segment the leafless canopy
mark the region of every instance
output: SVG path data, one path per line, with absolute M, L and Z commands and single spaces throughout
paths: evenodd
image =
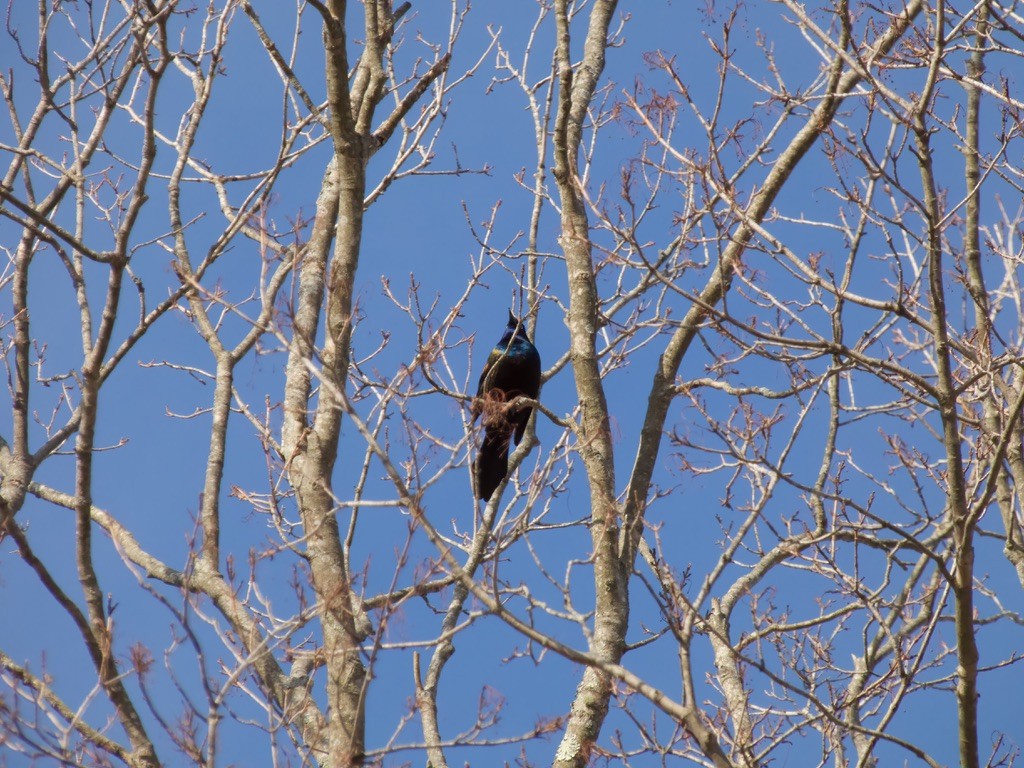
M 7 117 L 0 129 L 0 312 L 9 400 L 0 431 L 0 765 L 318 765 L 718 766 L 1012 766 L 1021 751 L 1019 692 L 1024 619 L 1024 263 L 1023 8 L 1014 0 L 909 0 L 753 3 L 563 0 L 495 4 L 220 0 L 197 6 L 171 0 L 9 1 L 0 82 Z M 534 419 L 510 460 L 510 475 L 487 504 L 475 504 L 470 469 L 480 430 L 471 419 L 475 380 L 511 304 L 527 320 L 546 367 Z

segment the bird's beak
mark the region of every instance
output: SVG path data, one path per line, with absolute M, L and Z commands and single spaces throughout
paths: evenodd
M 510 309 L 509 312 L 509 316 L 508 323 L 510 326 L 514 325 L 518 325 L 519 321 L 515 316 Z

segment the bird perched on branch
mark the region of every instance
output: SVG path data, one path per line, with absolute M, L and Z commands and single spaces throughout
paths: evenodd
M 507 474 L 510 441 L 513 437 L 516 445 L 522 439 L 533 408 L 526 406 L 510 411 L 506 406 L 519 396 L 536 399 L 539 393 L 541 368 L 539 353 L 529 338 L 524 322 L 510 312 L 507 326 L 500 340 L 489 356 L 480 378 L 477 397 L 472 406 L 473 420 L 483 414 L 484 437 L 475 466 L 477 497 L 488 501 Z

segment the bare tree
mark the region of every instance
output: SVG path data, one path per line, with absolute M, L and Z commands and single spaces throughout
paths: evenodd
M 168 3 L 40 4 L 34 17 L 9 12 L 10 67 L 0 79 L 9 115 L 0 201 L 10 415 L 0 450 L 3 587 L 25 614 L 32 600 L 59 634 L 33 632 L 27 616 L 1 649 L 0 741 L 10 753 L 62 765 L 279 763 L 329 766 L 494 764 L 763 766 L 782 760 L 809 765 L 1013 765 L 1021 740 L 1001 707 L 1020 659 L 1024 462 L 1020 209 L 1022 105 L 1015 95 L 1024 19 L 1014 2 L 771 3 L 762 7 L 558 0 L 506 9 L 402 4 L 305 0 L 289 10 L 234 0 L 200 9 Z M 539 400 L 505 404 L 537 413 L 493 498 L 475 506 L 470 467 L 479 436 L 472 406 L 477 374 L 504 318 L 491 293 L 505 291 L 525 317 L 546 365 Z M 465 212 L 459 233 L 426 231 L 406 289 L 392 244 L 422 208 Z M 481 128 L 509 130 L 524 110 L 533 133 L 499 148 Z M 132 482 L 139 450 L 164 470 L 138 474 L 161 488 Z M 676 51 L 631 32 L 671 27 Z

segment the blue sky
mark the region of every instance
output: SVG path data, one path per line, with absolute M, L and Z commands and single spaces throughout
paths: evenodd
M 415 283 L 420 301 L 445 309 L 461 295 L 480 249 L 473 236 L 497 204 L 493 243 L 516 243 L 473 293 L 447 340 L 468 342 L 451 351 L 452 386 L 472 393 L 483 361 L 519 297 L 516 284 L 533 199 L 515 177 L 530 178 L 536 162 L 532 120 L 514 83 L 494 84 L 494 49 L 475 75 L 453 92 L 431 171 L 488 168 L 487 174 L 435 175 L 397 181 L 367 213 L 357 290 L 359 321 L 353 343 L 357 360 L 388 341 L 363 372 L 382 383 L 395 378 L 417 350 L 413 326 L 381 289 L 384 279 L 401 301 Z M 95 502 L 133 530 L 144 548 L 176 568 L 184 567 L 194 531 L 209 437 L 208 413 L 182 418 L 210 405 L 211 381 L 158 363 L 211 369 L 211 356 L 183 313 L 173 311 L 152 329 L 103 390 L 98 446 L 121 446 L 96 455 Z M 459 636 L 439 694 L 443 735 L 453 736 L 471 725 L 482 695 L 506 702 L 494 738 L 513 736 L 567 710 L 580 668 L 531 648 L 492 617 L 480 617 Z M 239 12 L 195 154 L 225 176 L 261 167 L 273 157 L 283 120 L 279 82 L 246 18 Z M 628 17 L 621 44 L 609 52 L 605 77 L 613 103 L 639 87 L 668 90 L 671 85 L 644 60 L 652 50 L 675 56 L 694 100 L 710 110 L 718 82 L 710 41 L 719 41 L 729 13 L 720 4 L 676 2 L 621 4 Z M 676 491 L 648 508 L 670 564 L 694 592 L 719 555 L 725 532 L 734 530 L 750 491 L 728 471 L 701 474 L 684 471 L 677 450 L 696 466 L 717 460 L 698 448 L 674 449 L 664 441 L 655 484 Z M 0 551 L 0 615 L 31 617 L 31 621 L 7 621 L 1 647 L 14 658 L 51 673 L 65 697 L 79 703 L 94 682 L 72 628 L 5 540 Z M 565 493 L 550 499 L 546 522 L 563 526 L 536 532 L 502 556 L 501 575 L 556 607 L 568 593 L 579 611 L 589 610 L 593 588 L 587 561 L 591 536 L 584 525 L 566 526 L 590 513 L 579 459 Z M 850 471 L 843 491 L 881 516 L 903 521 L 898 502 L 915 505 L 912 477 L 896 468 L 884 438 L 894 433 L 932 457 L 942 452 L 925 424 L 875 417 L 844 426 L 842 447 L 893 489 L 889 496 Z M 234 415 L 225 480 L 222 521 L 224 543 L 244 576 L 250 550 L 264 551 L 277 537 L 268 519 L 238 496 L 266 492 L 275 474 L 250 426 Z M 819 62 L 778 4 L 741 5 L 730 36 L 736 64 L 765 79 L 762 35 L 792 92 L 810 87 L 819 75 Z M 179 631 L 170 612 L 139 587 L 105 537 L 95 537 L 101 583 L 111 592 L 120 653 L 140 641 L 159 654 Z M 45 372 L 72 370 L 80 350 L 74 292 L 53 254 L 38 258 L 32 269 L 33 329 L 46 349 Z M 621 491 L 633 462 L 650 376 L 666 337 L 662 334 L 606 378 Z M 399 508 L 367 506 L 360 513 L 351 566 L 363 572 L 369 595 L 388 587 L 411 520 Z M 411 705 L 412 649 L 386 647 L 380 652 L 368 701 L 368 747 L 381 748 Z M 891 731 L 928 749 L 942 764 L 956 764 L 955 701 L 947 686 L 915 695 L 892 723 Z M 519 50 L 535 18 L 525 5 L 482 3 L 469 14 L 450 69 L 456 74 L 477 61 L 490 44 L 490 28 L 510 50 Z M 67 590 L 75 595 L 73 514 L 31 498 L 17 519 Z M 282 176 L 266 215 L 281 232 L 311 218 L 329 145 L 322 141 Z M 835 215 L 834 174 L 822 153 L 813 150 L 794 174 L 776 206 L 784 216 L 820 219 Z M 589 187 L 615 205 L 621 170 L 638 152 L 644 135 L 625 111 L 602 127 Z M 1013 665 L 983 674 L 981 686 L 982 745 L 996 732 L 1022 742 L 1018 708 L 1021 668 Z M 194 617 L 199 636 L 212 645 L 200 663 L 185 645 L 175 648 L 153 682 L 171 719 L 179 705 L 170 676 L 196 696 L 199 664 L 214 678 L 225 652 L 201 617 Z M 545 260 L 536 342 L 546 367 L 565 354 L 569 335 L 557 304 L 567 300 L 564 272 L 558 257 Z M 424 502 L 433 525 L 448 534 L 469 530 L 475 514 L 465 461 L 429 490 Z M 284 357 L 268 339 L 268 354 L 248 358 L 236 369 L 238 390 L 258 410 L 282 397 Z M 815 615 L 817 599 L 832 599 L 823 580 L 793 567 L 772 577 L 769 597 L 793 616 Z M 388 624 L 386 644 L 433 640 L 448 594 L 408 602 Z M 998 539 L 978 539 L 977 569 L 1008 611 L 1024 612 L 1024 599 Z M 262 263 L 256 245 L 239 237 L 211 275 L 238 301 L 250 293 Z M 670 635 L 627 655 L 626 666 L 678 698 L 678 661 Z M 777 221 L 773 230 L 800 256 L 821 251 L 824 268 L 842 269 L 845 244 L 837 232 Z M 464 436 L 462 405 L 437 393 L 408 401 L 411 414 L 452 444 Z M 430 53 L 417 39 L 440 40 L 449 23 L 446 7 L 416 4 L 406 24 L 399 65 Z M 290 582 L 299 563 L 285 551 L 259 561 L 256 574 L 264 596 L 284 615 L 297 604 Z M 224 227 L 209 190 L 188 186 L 186 212 L 199 217 L 186 238 L 197 259 Z M 133 255 L 132 267 L 147 287 L 147 302 L 158 302 L 176 281 L 167 249 L 148 244 Z M 885 297 L 895 262 L 877 233 L 854 274 L 853 290 Z M 802 482 L 814 478 L 820 458 L 826 412 L 810 407 L 808 424 L 786 466 Z M 668 181 L 644 231 L 656 250 L 676 235 L 686 189 Z M 324 99 L 320 30 L 307 10 L 296 68 L 315 101 Z M 666 429 L 707 448 L 721 447 L 699 410 L 683 396 L 671 408 Z M 978 630 L 983 666 L 1014 656 L 1022 641 L 1020 625 L 1002 620 Z M 219 763 L 244 765 L 265 759 L 266 745 L 255 727 L 226 728 Z M 184 78 L 172 71 L 160 98 L 158 129 L 173 135 L 190 97 Z M 364 447 L 348 422 L 333 483 L 343 498 L 361 472 Z M 735 385 L 784 386 L 787 370 L 763 360 L 741 359 L 728 379 Z M 569 414 L 577 403 L 571 369 L 563 366 L 545 385 L 540 399 L 556 414 Z M 682 378 L 708 377 L 712 356 L 730 345 L 709 329 L 683 362 Z M 633 643 L 663 623 L 639 576 L 633 583 Z M 762 252 L 748 262 L 789 301 L 804 300 L 804 288 Z M 807 514 L 805 494 L 781 484 L 766 511 L 768 526 Z M 729 122 L 756 109 L 758 90 L 732 73 L 722 111 Z M 154 184 L 136 239 L 140 244 L 167 233 L 165 194 Z M 810 765 L 819 758 L 820 738 L 807 730 L 771 756 L 780 764 Z M 451 764 L 516 764 L 519 746 L 451 750 Z M 835 634 L 835 664 L 841 669 L 875 626 L 864 619 Z M 843 566 L 874 585 L 883 580 L 885 558 L 845 550 Z M 948 135 L 939 133 L 935 145 L 951 159 L 940 168 L 951 195 L 962 195 L 962 161 Z M 40 470 L 38 481 L 72 492 L 73 456 L 53 456 Z M 717 702 L 713 661 L 706 643 L 694 643 L 699 694 Z M 540 447 L 525 461 L 520 478 L 544 461 L 562 433 L 543 417 L 536 422 Z M 542 26 L 527 79 L 539 82 L 550 70 L 551 20 Z M 700 152 L 705 145 L 697 122 L 682 108 L 673 146 Z M 605 729 L 605 744 L 619 731 L 627 748 L 641 743 L 635 723 L 614 706 Z M 862 372 L 853 379 L 859 406 L 895 397 L 874 378 Z M 287 45 L 293 21 L 289 7 L 259 7 L 264 23 Z M 435 551 L 417 532 L 398 583 L 407 583 Z M 114 122 L 108 144 L 137 154 L 138 130 L 122 115 Z M 540 224 L 538 250 L 557 255 L 557 214 L 547 206 Z M 577 626 L 537 614 L 539 625 L 580 648 L 586 644 Z M 43 420 L 59 404 L 57 387 L 35 387 L 32 404 Z M 734 401 L 711 390 L 699 393 L 711 418 L 726 418 Z M 525 758 L 540 764 L 550 761 L 558 736 L 525 744 Z M 367 499 L 394 496 L 378 463 L 371 462 Z M 666 732 L 673 724 L 634 696 L 632 714 Z M 401 414 L 390 414 L 387 433 L 398 458 L 406 456 Z M 32 35 L 34 12 L 23 2 L 12 7 L 12 26 Z M 259 721 L 259 708 L 240 693 L 231 698 L 232 711 Z M 54 120 L 41 146 L 59 154 L 65 126 Z M 993 183 L 984 212 L 994 222 L 996 196 L 1012 199 L 1013 189 Z M 921 492 L 928 511 L 938 516 L 944 500 L 935 484 Z M 863 106 L 854 101 L 839 115 L 844 124 L 861 125 Z M 758 108 L 747 141 L 771 124 L 771 110 Z M 738 291 L 730 300 L 737 316 L 761 311 Z M 708 272 L 696 268 L 682 277 L 684 290 L 699 290 Z M 565 594 L 534 567 L 535 552 L 556 581 L 571 572 Z M 395 753 L 384 765 L 423 764 L 423 753 Z M 914 765 L 907 752 L 881 746 L 883 761 Z M 391 148 L 371 163 L 368 187 L 385 171 Z M 21 79 L 18 98 L 27 110 L 36 98 L 30 79 Z M 1017 82 L 1019 65 L 1006 57 L 993 70 Z M 960 98 L 951 87 L 938 112 L 951 119 Z M 850 311 L 851 337 L 875 320 Z M 135 295 L 127 288 L 123 333 L 134 319 Z M 19 230 L 3 218 L 0 243 L 15 243 Z M 939 623 L 934 648 L 952 642 L 952 627 Z M 683 297 L 664 299 L 676 319 L 689 307 Z M 419 724 L 413 718 L 398 743 L 419 741 Z M 168 766 L 182 759 L 165 740 L 157 741 Z M 788 402 L 778 417 L 790 427 L 801 409 Z M 756 677 L 753 700 L 769 704 L 769 689 Z M 244 334 L 245 322 L 227 318 L 228 339 Z M 175 157 L 162 146 L 156 168 L 166 173 Z M 896 567 L 883 593 L 897 591 L 904 570 Z M 20 65 L 8 45 L 0 55 L 4 69 Z M 748 195 L 768 171 L 767 165 L 745 180 Z M 91 223 L 86 234 L 104 247 L 102 224 Z M 100 697 L 88 710 L 98 723 L 107 710 Z M 94 271 L 89 289 L 102 297 L 101 270 Z M 10 408 L 2 408 L 0 434 L 10 433 Z M 728 572 L 741 574 L 752 558 L 738 557 Z M 57 25 L 51 47 L 64 45 L 67 29 Z M 661 764 L 650 754 L 634 759 L 637 767 Z M 10 123 L 2 121 L 0 141 L 12 142 Z M 10 316 L 10 292 L 5 287 L 0 312 Z M 978 600 L 985 616 L 999 608 L 990 600 Z M 176 608 L 182 597 L 154 586 Z M 614 288 L 610 269 L 602 278 L 602 291 Z M 952 672 L 948 658 L 929 677 Z M 743 153 L 725 154 L 725 163 L 741 164 Z M 999 531 L 994 508 L 984 528 Z M 757 401 L 755 409 L 770 414 L 776 406 Z M 583 28 L 575 27 L 574 52 L 578 53 Z M 750 629 L 738 614 L 736 635 Z M 796 128 L 780 131 L 779 148 Z M 373 416 L 371 397 L 359 406 Z M 450 457 L 428 456 L 434 467 Z M 510 606 L 526 616 L 521 599 Z M 315 624 L 304 633 L 316 643 Z

